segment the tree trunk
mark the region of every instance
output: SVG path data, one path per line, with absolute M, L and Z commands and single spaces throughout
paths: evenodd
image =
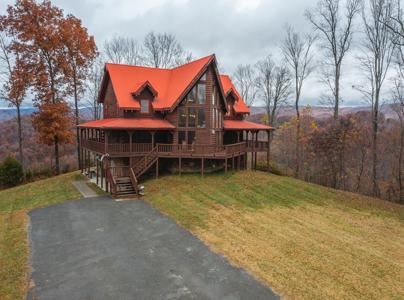
M 22 128 L 21 119 L 20 104 L 18 104 L 16 105 L 17 111 L 17 125 L 18 137 L 19 155 L 19 160 L 22 166 L 23 170 L 25 170 L 24 165 L 23 149 L 22 144 Z
M 59 175 L 60 173 L 60 168 L 59 153 L 59 149 L 58 138 L 56 135 L 54 138 L 54 144 L 55 160 L 55 169 L 56 175 Z
M 337 121 L 339 117 L 339 92 L 340 94 L 339 87 L 339 83 L 340 75 L 339 66 L 336 66 L 335 77 L 335 91 L 334 116 L 334 121 Z
M 404 204 L 404 187 L 402 175 L 403 154 L 404 148 L 404 124 L 401 124 L 400 141 L 399 159 L 398 164 L 398 174 L 399 194 L 399 202 L 402 204 Z
M 295 146 L 296 156 L 295 177 L 299 177 L 300 167 L 300 142 L 301 126 L 300 121 L 299 102 L 299 87 L 298 78 L 296 74 L 296 97 L 295 106 L 297 122 L 296 131 L 296 142 Z
M 76 77 L 74 73 L 73 78 L 74 98 L 75 110 L 75 114 L 76 134 L 76 140 L 77 146 L 76 144 L 77 157 L 78 169 L 81 169 L 81 159 L 80 146 L 79 127 L 78 128 L 79 122 L 79 118 L 78 99 L 77 86 Z
M 372 150 L 372 178 L 373 192 L 373 196 L 378 197 L 380 196 L 380 192 L 378 184 L 378 176 L 377 172 L 378 158 L 378 124 L 379 101 L 379 91 L 380 90 L 376 89 L 375 96 L 375 102 L 373 114 L 373 124 L 372 143 L 373 141 Z

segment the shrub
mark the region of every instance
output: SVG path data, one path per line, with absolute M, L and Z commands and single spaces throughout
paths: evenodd
M 279 167 L 274 161 L 270 161 L 270 168 L 269 172 L 276 175 L 280 175 L 282 176 L 283 174 Z M 257 165 L 257 169 L 263 171 L 267 171 L 267 163 L 263 161 L 258 161 Z
M 14 158 L 10 156 L 9 155 L 0 165 L 0 183 L 2 186 L 9 187 L 15 186 L 23 180 L 24 173 L 23 172 L 22 165 Z

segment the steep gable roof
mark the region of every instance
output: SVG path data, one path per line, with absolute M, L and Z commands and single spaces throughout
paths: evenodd
M 230 93 L 232 93 L 236 96 L 236 100 L 233 107 L 236 113 L 250 113 L 249 109 L 235 87 L 232 82 L 229 76 L 227 75 L 220 75 L 220 79 L 223 87 L 224 93 L 226 96 Z
M 208 56 L 180 66 L 172 69 L 164 69 L 116 64 L 106 63 L 106 72 L 108 73 L 119 107 L 125 109 L 140 109 L 140 103 L 134 99 L 132 95 L 139 86 L 148 81 L 157 94 L 152 105 L 155 110 L 168 110 L 172 108 L 194 80 L 201 74 L 214 58 L 214 55 Z

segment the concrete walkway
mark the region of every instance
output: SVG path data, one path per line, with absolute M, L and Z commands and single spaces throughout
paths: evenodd
M 279 299 L 271 290 L 253 278 L 242 269 L 231 266 L 225 258 L 214 253 L 198 239 L 169 218 L 163 215 L 145 202 L 139 200 L 118 202 L 106 196 L 79 200 L 34 210 L 28 213 L 31 219 L 30 232 L 32 276 L 35 286 L 29 293 L 28 299 L 121 299 L 251 299 Z
M 74 181 L 73 184 L 76 188 L 83 196 L 85 198 L 94 197 L 98 196 L 96 192 L 95 192 L 89 187 L 85 181 Z

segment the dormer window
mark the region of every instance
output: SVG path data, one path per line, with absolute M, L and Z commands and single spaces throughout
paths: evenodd
M 150 111 L 150 104 L 149 100 L 145 99 L 141 99 L 140 102 L 140 112 L 143 113 L 149 113 Z

